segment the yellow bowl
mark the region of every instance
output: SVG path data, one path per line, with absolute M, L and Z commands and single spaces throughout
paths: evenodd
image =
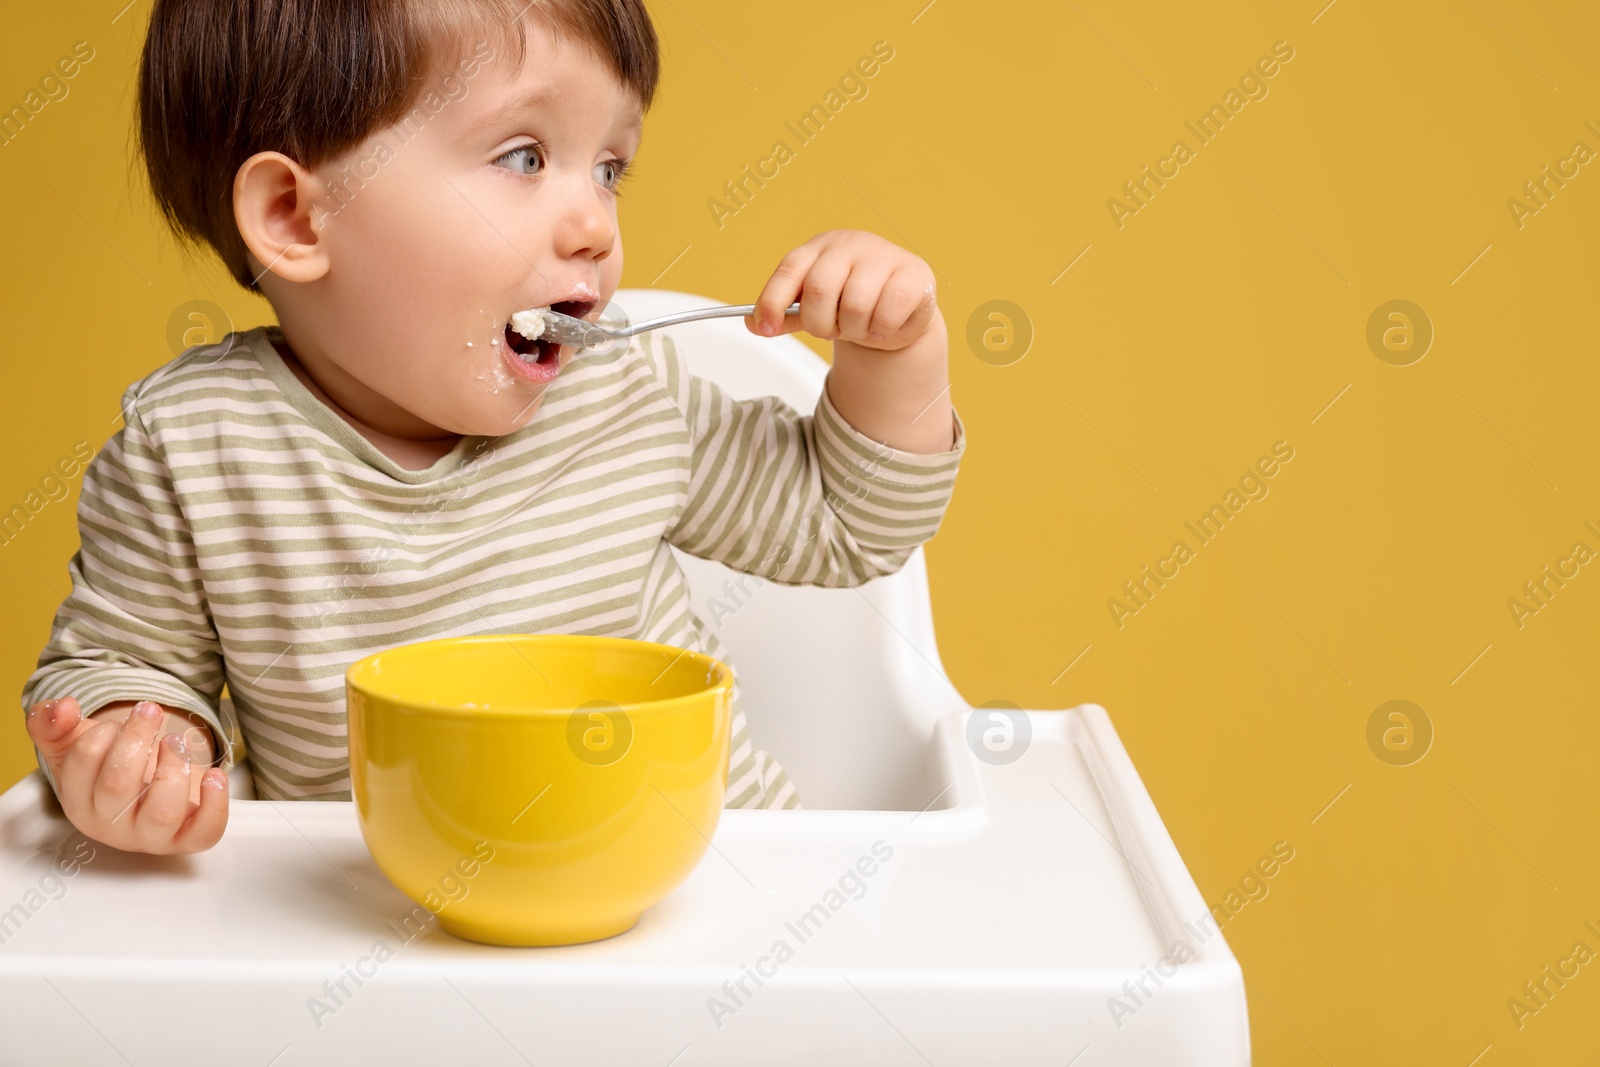
M 444 638 L 395 647 L 357 661 L 346 673 L 350 775 L 361 832 L 379 868 L 404 894 L 435 914 L 444 930 L 471 941 L 516 946 L 575 944 L 613 936 L 634 927 L 643 912 L 684 880 L 703 857 L 720 817 L 726 793 L 732 675 L 726 664 L 702 654 L 661 644 L 612 637 L 534 634 Z

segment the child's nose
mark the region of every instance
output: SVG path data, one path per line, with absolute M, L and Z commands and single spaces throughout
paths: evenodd
M 567 257 L 588 255 L 593 258 L 602 258 L 613 250 L 617 240 L 618 228 L 614 220 L 614 208 L 604 199 L 610 195 L 590 182 L 588 188 L 570 193 L 560 207 L 555 236 L 558 252 Z

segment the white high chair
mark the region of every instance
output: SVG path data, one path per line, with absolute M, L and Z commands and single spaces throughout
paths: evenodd
M 406 924 L 419 911 L 375 868 L 349 802 L 262 802 L 236 766 L 229 829 L 217 847 L 190 857 L 134 857 L 101 847 L 90 861 L 37 771 L 0 796 L 0 1062 L 238 1062 L 269 1064 L 642 1064 L 648 1067 L 764 1064 L 1238 1067 L 1251 1061 L 1243 976 L 1101 707 L 1005 713 L 971 708 L 945 675 L 937 649 L 922 549 L 896 573 L 850 589 L 748 583 L 739 605 L 723 587 L 737 572 L 679 552 L 697 613 L 711 621 L 710 597 L 734 609 L 717 627 L 740 676 L 753 741 L 783 763 L 803 796 L 804 811 L 723 810 L 708 853 L 688 879 L 623 935 L 585 945 L 503 950 L 442 935 L 430 915 L 414 936 Z M 828 365 L 794 337 L 757 338 L 733 318 L 669 328 L 692 373 L 714 380 L 736 398 L 777 395 L 803 414 L 813 411 Z M 613 301 L 635 321 L 720 301 L 664 290 L 621 290 Z M 330 1015 L 310 1018 L 310 1001 L 372 956 L 379 939 L 395 952 Z M 80 860 L 58 899 L 35 891 L 75 848 Z M 151 1025 L 178 1004 L 188 1004 L 182 1028 Z

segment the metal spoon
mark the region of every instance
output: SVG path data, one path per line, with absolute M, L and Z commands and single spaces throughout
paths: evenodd
M 685 322 L 718 317 L 743 316 L 755 311 L 755 304 L 732 306 L 720 306 L 677 313 L 618 328 L 608 327 L 554 311 L 541 309 L 545 324 L 539 339 L 547 338 L 576 349 L 595 347 L 626 339 L 643 332 Z M 786 309 L 785 314 L 798 314 L 800 305 L 797 301 Z

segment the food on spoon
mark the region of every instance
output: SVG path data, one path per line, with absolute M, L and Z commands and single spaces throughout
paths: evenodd
M 519 372 L 530 367 L 546 368 L 535 373 L 532 380 L 547 381 L 554 377 L 562 355 L 570 347 L 563 344 L 555 328 L 557 319 L 566 316 L 581 320 L 596 307 L 596 301 L 588 299 L 558 301 L 545 305 L 515 311 L 509 315 L 504 331 L 506 351 L 517 358 L 512 367 Z
M 523 337 L 529 340 L 534 340 L 543 335 L 546 325 L 545 313 L 551 311 L 549 307 L 527 309 L 516 312 L 510 317 L 510 326 Z

